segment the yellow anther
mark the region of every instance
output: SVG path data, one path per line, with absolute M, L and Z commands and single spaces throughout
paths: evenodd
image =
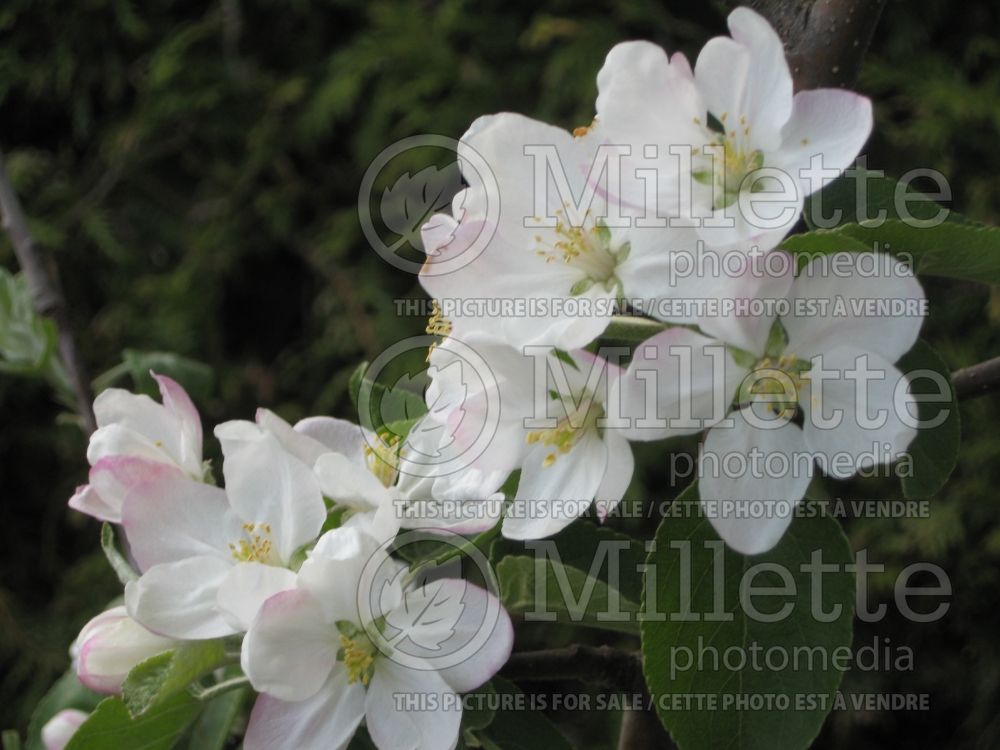
M 370 642 L 362 643 L 350 638 L 346 635 L 340 634 L 341 658 L 348 672 L 348 680 L 350 684 L 361 681 L 364 686 L 368 685 L 372 675 L 374 659 L 374 651 Z
M 383 431 L 375 436 L 376 446 L 367 442 L 363 449 L 367 467 L 385 487 L 392 487 L 398 478 L 398 469 L 400 453 L 400 437 L 387 431 Z
M 228 545 L 233 557 L 240 562 L 257 562 L 265 564 L 276 564 L 273 552 L 273 545 L 270 538 L 272 531 L 271 525 L 266 523 L 257 524 L 251 523 L 244 523 L 240 526 L 246 537 Z

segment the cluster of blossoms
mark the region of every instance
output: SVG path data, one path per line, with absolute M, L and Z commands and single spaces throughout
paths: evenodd
M 73 508 L 120 527 L 139 576 L 125 587 L 124 602 L 86 625 L 72 651 L 81 681 L 96 691 L 116 693 L 131 666 L 186 641 L 241 637 L 240 666 L 258 695 L 243 747 L 345 748 L 361 722 L 381 750 L 455 748 L 459 735 L 461 701 L 440 699 L 434 711 L 404 712 L 395 697 L 413 692 L 451 697 L 482 685 L 506 662 L 512 646 L 512 624 L 495 596 L 460 579 L 412 583 L 408 568 L 385 551 L 402 527 L 472 531 L 495 527 L 510 539 L 537 539 L 557 533 L 595 504 L 601 520 L 613 512 L 633 479 L 632 443 L 706 432 L 699 463 L 699 497 L 725 510 L 708 515 L 721 537 L 738 552 L 759 553 L 777 544 L 817 465 L 835 478 L 902 455 L 914 436 L 905 377 L 894 364 L 917 341 L 920 315 L 867 316 L 867 300 L 923 301 L 922 289 L 905 266 L 887 254 L 833 254 L 802 264 L 776 247 L 798 221 L 818 163 L 828 180 L 852 163 L 872 129 L 870 102 L 848 91 L 794 91 L 780 40 L 760 15 L 740 8 L 729 17 L 731 36 L 709 40 L 694 64 L 644 41 L 617 45 L 599 73 L 596 117 L 590 126 L 569 132 L 507 112 L 478 119 L 462 138 L 459 157 L 467 187 L 455 197 L 452 215 L 433 215 L 422 230 L 427 260 L 419 279 L 434 299 L 530 299 L 540 314 L 498 319 L 476 314 L 435 315 L 428 330 L 442 337 L 429 353 L 428 413 L 397 442 L 330 416 L 289 424 L 271 412 L 217 426 L 224 489 L 203 461 L 201 419 L 184 390 L 169 378 L 157 375 L 163 402 L 111 388 L 94 403 L 99 427 L 89 446 L 90 480 L 69 502 Z M 708 313 L 644 321 L 652 335 L 631 350 L 597 346 L 615 338 L 613 312 L 628 300 L 706 300 Z M 753 447 L 788 469 L 757 474 L 726 471 L 730 456 L 745 456 Z M 49 748 L 61 746 L 83 717 L 65 713 L 48 726 Z M 775 502 L 773 513 L 741 513 L 747 504 Z M 689 273 L 692 256 L 710 270 Z M 513 498 L 500 491 L 517 474 Z M 871 404 L 893 405 L 871 417 Z M 442 651 L 464 655 L 443 664 Z
M 156 374 L 163 402 L 117 389 L 105 390 L 94 403 L 98 426 L 89 444 L 90 483 L 77 491 L 69 505 L 102 520 L 120 525 L 139 577 L 125 585 L 124 603 L 97 616 L 83 628 L 72 650 L 78 676 L 86 686 L 100 693 L 118 693 L 129 670 L 146 659 L 190 641 L 242 636 L 239 664 L 258 693 L 244 742 L 247 750 L 286 747 L 323 749 L 345 747 L 363 720 L 378 748 L 451 748 L 458 738 L 462 704 L 454 696 L 484 684 L 510 655 L 513 633 L 509 618 L 495 596 L 463 580 L 443 579 L 411 584 L 407 566 L 388 555 L 387 546 L 400 529 L 395 503 L 413 491 L 420 481 L 399 471 L 400 460 L 378 437 L 347 421 L 325 417 L 308 418 L 293 426 L 267 410 L 259 410 L 255 421 L 230 421 L 215 427 L 223 455 L 224 489 L 214 485 L 211 468 L 202 462 L 202 429 L 199 415 L 185 391 L 170 378 Z M 398 709 L 396 695 L 437 695 L 440 711 L 407 713 Z M 50 748 L 64 742 L 83 718 L 76 713 L 63 713 L 49 726 Z M 463 651 L 461 662 L 442 664 L 441 655 Z
M 436 214 L 422 228 L 426 262 L 419 277 L 427 293 L 457 314 L 433 319 L 428 331 L 446 335 L 431 354 L 432 394 L 448 404 L 461 379 L 452 374 L 458 342 L 475 349 L 487 364 L 491 393 L 470 393 L 454 411 L 440 416 L 454 424 L 446 440 L 464 447 L 485 427 L 495 433 L 489 447 L 468 460 L 484 477 L 521 471 L 517 493 L 503 520 L 503 535 L 520 540 L 558 532 L 595 501 L 600 518 L 612 511 L 629 485 L 634 465 L 629 443 L 708 432 L 700 456 L 699 493 L 715 529 L 729 545 L 746 554 L 767 551 L 779 541 L 817 465 L 836 478 L 901 457 L 915 434 L 906 378 L 893 364 L 917 341 L 924 293 L 908 268 L 890 255 L 841 253 L 817 258 L 803 268 L 777 246 L 799 220 L 806 197 L 852 164 L 872 129 L 871 104 L 866 98 L 840 89 L 795 92 L 780 38 L 760 15 L 741 7 L 729 16 L 731 36 L 710 39 L 692 65 L 644 41 L 613 47 L 599 75 L 595 121 L 571 133 L 509 112 L 479 118 L 461 139 L 459 162 L 468 186 L 453 199 L 452 215 Z M 671 310 L 664 302 L 689 301 L 695 313 L 644 320 L 656 333 L 630 350 L 601 345 L 620 339 L 613 314 L 641 299 L 645 310 Z M 495 318 L 451 300 L 525 298 L 527 315 Z M 725 469 L 755 446 L 775 470 L 753 474 Z M 869 302 L 904 301 L 907 313 L 871 316 Z M 485 403 L 499 403 L 501 416 L 489 423 Z M 874 422 L 867 413 L 874 404 L 892 405 Z

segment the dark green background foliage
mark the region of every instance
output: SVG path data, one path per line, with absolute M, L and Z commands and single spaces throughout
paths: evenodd
M 209 364 L 215 377 L 195 394 L 207 423 L 252 415 L 255 405 L 272 407 L 291 420 L 312 412 L 351 416 L 346 384 L 353 367 L 404 336 L 422 332 L 422 319 L 397 317 L 391 299 L 422 296 L 414 278 L 385 264 L 365 243 L 356 217 L 357 188 L 364 169 L 381 149 L 404 136 L 429 132 L 457 137 L 480 114 L 513 109 L 569 127 L 590 122 L 596 72 L 608 48 L 622 39 L 647 38 L 690 53 L 724 27 L 724 8 L 672 1 L 579 2 L 369 0 L 193 3 L 116 0 L 7 0 L 0 12 L 0 141 L 36 234 L 58 263 L 91 373 L 100 374 L 121 362 L 123 349 L 172 351 Z M 915 650 L 914 671 L 851 673 L 844 683 L 847 690 L 931 693 L 928 713 L 844 712 L 831 716 L 818 743 L 822 747 L 1000 747 L 1000 540 L 995 400 L 982 399 L 963 406 L 964 453 L 950 485 L 931 504 L 931 518 L 846 521 L 851 543 L 887 565 L 874 596 L 891 603 L 894 574 L 914 559 L 935 562 L 949 571 L 955 590 L 952 608 L 937 625 L 911 625 L 894 613 L 883 623 L 856 626 L 859 645 L 885 637 Z M 0 600 L 0 726 L 24 727 L 32 705 L 67 666 L 66 648 L 80 626 L 118 593 L 118 584 L 100 556 L 97 524 L 67 510 L 65 500 L 85 478 L 84 439 L 40 380 L 0 378 L 0 496 L 2 500 Z M 1000 9 L 987 0 L 955 3 L 895 0 L 888 6 L 858 85 L 878 106 L 869 164 L 897 177 L 915 166 L 940 169 L 952 182 L 955 208 L 982 222 L 1000 221 Z M 997 354 L 1000 301 L 989 288 L 968 283 L 927 281 L 933 314 L 924 335 L 954 368 Z M 669 475 L 659 446 L 641 446 L 633 497 L 672 498 L 684 481 Z M 868 480 L 826 487 L 833 496 L 899 497 L 898 484 Z M 611 714 L 588 719 L 589 747 L 608 746 L 616 718 Z M 567 633 L 529 629 L 521 646 L 553 643 Z M 563 726 L 580 746 L 588 746 L 575 715 Z M 656 526 L 632 521 L 618 525 L 649 538 Z M 16 261 L 3 240 L 0 263 L 14 271 Z M 671 446 L 691 452 L 693 440 Z

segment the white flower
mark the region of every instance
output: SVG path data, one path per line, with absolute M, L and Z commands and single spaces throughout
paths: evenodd
M 64 709 L 57 713 L 42 726 L 41 733 L 41 738 L 46 750 L 63 750 L 83 723 L 90 716 L 86 713 L 76 709 Z
M 177 641 L 154 634 L 128 616 L 125 606 L 116 606 L 94 617 L 82 629 L 71 649 L 77 676 L 84 685 L 99 693 L 114 694 L 120 692 L 123 680 L 131 669 L 146 659 L 173 648 Z
M 606 428 L 607 398 L 622 369 L 583 350 L 558 355 L 548 346 L 527 354 L 507 346 L 483 344 L 476 348 L 492 372 L 486 386 L 477 391 L 466 391 L 446 421 L 455 422 L 452 434 L 455 451 L 464 452 L 479 439 L 485 429 L 488 444 L 481 454 L 470 460 L 469 468 L 499 478 L 519 468 L 521 475 L 516 495 L 503 521 L 502 534 L 511 539 L 535 539 L 555 534 L 585 512 L 595 498 L 603 517 L 620 501 L 632 477 L 634 462 L 629 444 L 617 430 Z M 428 399 L 447 401 L 447 396 L 437 396 L 438 392 L 458 389 L 457 383 L 469 381 L 455 368 L 449 339 L 431 353 L 436 375 L 428 389 Z
M 462 580 L 441 580 L 407 592 L 400 583 L 402 568 L 388 559 L 371 538 L 353 527 L 330 531 L 320 540 L 299 572 L 296 589 L 275 595 L 264 604 L 243 641 L 242 665 L 254 688 L 262 693 L 254 707 L 243 745 L 249 750 L 267 750 L 280 746 L 308 750 L 335 750 L 346 747 L 362 719 L 380 750 L 450 750 L 457 742 L 462 709 L 456 694 L 474 689 L 489 679 L 509 657 L 514 633 L 509 619 L 496 597 Z M 375 593 L 378 613 L 358 605 Z M 442 659 L 469 644 L 473 647 L 445 665 Z M 404 707 L 407 700 L 426 701 L 416 710 Z
M 766 287 L 777 301 L 786 300 L 788 313 L 779 319 L 787 340 L 769 334 L 774 317 L 729 315 L 701 321 L 701 327 L 731 345 L 729 353 L 721 353 L 720 342 L 686 329 L 669 329 L 640 344 L 621 382 L 622 415 L 634 421 L 625 432 L 631 440 L 649 440 L 698 432 L 709 426 L 699 461 L 699 493 L 707 515 L 720 536 L 736 550 L 749 555 L 769 550 L 780 540 L 809 484 L 814 460 L 827 475 L 845 479 L 859 470 L 898 459 L 915 436 L 915 414 L 904 376 L 893 364 L 916 343 L 922 321 L 923 291 L 907 267 L 889 255 L 843 253 L 816 258 L 797 277 L 763 278 L 744 288 L 748 298 L 763 299 L 759 292 Z M 908 304 L 904 314 L 882 311 L 878 305 L 889 300 Z M 758 455 L 756 463 L 743 460 Z
M 114 388 L 103 391 L 93 403 L 98 428 L 91 437 L 87 454 L 90 465 L 89 484 L 79 488 L 69 502 L 70 507 L 101 520 L 117 523 L 121 521 L 121 509 L 124 496 L 135 483 L 154 476 L 184 475 L 200 480 L 203 476 L 202 453 L 202 429 L 199 415 L 185 390 L 169 377 L 152 373 L 159 386 L 163 404 L 157 404 L 148 396 Z
M 602 163 L 600 134 L 588 128 L 576 134 L 518 115 L 505 113 L 478 118 L 461 139 L 458 156 L 471 186 L 455 197 L 455 217 L 435 214 L 421 230 L 427 260 L 419 278 L 430 296 L 445 305 L 444 317 L 433 319 L 429 331 L 449 333 L 469 343 L 483 335 L 515 346 L 541 344 L 569 350 L 585 346 L 604 331 L 619 299 L 630 294 L 631 283 L 642 280 L 644 263 L 662 251 L 669 236 L 663 228 L 636 228 L 607 201 L 610 168 Z M 472 150 L 488 164 L 496 180 L 496 190 L 490 189 L 468 166 Z M 471 251 L 485 231 L 491 239 L 474 259 L 461 266 L 455 261 Z M 517 303 L 521 309 L 507 311 L 482 305 L 489 300 Z M 499 202 L 499 218 L 491 224 L 489 202 Z M 456 307 L 449 303 L 468 299 L 473 305 Z M 542 176 L 556 174 L 566 179 L 547 178 L 535 181 L 539 171 Z M 445 273 L 438 269 L 460 266 Z
M 817 177 L 811 181 L 802 174 L 814 156 L 822 156 L 822 167 L 833 171 L 822 179 L 828 180 L 852 163 L 871 131 L 872 108 L 869 99 L 841 89 L 822 89 L 795 93 L 781 40 L 764 18 L 748 8 L 735 8 L 728 20 L 732 37 L 715 37 L 702 48 L 693 71 L 680 54 L 669 60 L 662 50 L 648 42 L 628 42 L 612 49 L 598 78 L 598 122 L 610 143 L 632 147 L 627 176 L 637 167 L 654 168 L 660 178 L 658 199 L 673 216 L 691 213 L 706 217 L 698 232 L 711 245 L 724 245 L 752 238 L 767 251 L 796 224 L 805 197 L 823 182 Z M 681 163 L 669 147 L 692 146 L 693 159 Z M 791 200 L 776 202 L 755 193 L 780 190 Z M 638 200 L 639 181 L 624 193 L 626 200 Z M 695 179 L 691 196 L 684 196 L 681 189 Z M 644 158 L 647 145 L 657 147 L 652 157 Z
M 289 568 L 298 552 L 316 539 L 328 515 L 313 469 L 285 450 L 273 434 L 249 422 L 230 422 L 215 428 L 223 450 L 226 490 L 180 477 L 157 478 L 137 486 L 125 499 L 122 516 L 130 548 L 143 576 L 125 587 L 125 601 L 130 615 L 151 630 L 170 637 L 196 639 L 218 637 L 244 631 L 260 605 L 270 595 L 294 586 L 294 574 Z

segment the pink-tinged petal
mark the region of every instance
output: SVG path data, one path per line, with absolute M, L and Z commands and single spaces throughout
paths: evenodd
M 184 460 L 184 467 L 193 474 L 201 469 L 203 432 L 200 415 L 185 389 L 171 378 L 151 371 L 151 375 L 158 384 L 164 406 L 175 418 L 179 424 L 181 440 L 180 452 Z
M 311 468 L 283 448 L 274 435 L 251 422 L 233 421 L 216 426 L 215 433 L 221 444 L 225 459 L 223 466 L 227 493 L 234 510 L 248 523 L 269 523 L 277 554 L 282 562 L 287 562 L 298 548 L 316 538 L 326 518 L 327 513 L 316 477 Z
M 515 501 L 503 519 L 502 536 L 511 539 L 537 539 L 553 535 L 567 526 L 586 511 L 590 505 L 604 477 L 608 459 L 606 447 L 595 430 L 588 430 L 567 454 L 560 453 L 553 447 L 539 443 L 529 453 L 524 463 Z M 557 458 L 549 464 L 549 456 L 554 454 Z
M 76 665 L 77 674 L 81 682 L 90 689 L 100 693 L 113 694 L 120 692 L 122 682 L 130 670 L 144 660 L 170 649 L 177 645 L 174 640 L 154 634 L 129 617 L 124 606 L 117 606 L 95 617 L 85 625 L 77 639 L 74 648 L 77 652 Z
M 64 709 L 57 713 L 42 726 L 41 737 L 45 750 L 63 750 L 81 725 L 90 715 L 77 709 Z
M 275 594 L 264 603 L 244 639 L 241 658 L 242 667 L 255 689 L 286 701 L 301 701 L 314 696 L 327 681 L 337 662 L 339 636 L 335 623 L 327 619 L 319 601 L 306 590 L 296 589 Z
M 346 670 L 335 669 L 326 683 L 314 696 L 301 701 L 287 702 L 266 694 L 258 696 L 252 710 L 243 744 L 244 750 L 274 750 L 278 748 L 294 748 L 298 750 L 342 750 L 346 748 L 364 717 L 364 688 L 360 682 L 348 683 Z
M 749 555 L 765 552 L 776 545 L 792 521 L 795 507 L 803 497 L 813 474 L 811 459 L 795 460 L 807 450 L 802 431 L 797 425 L 789 423 L 769 429 L 751 426 L 741 412 L 733 413 L 733 426 L 717 425 L 708 432 L 700 454 L 698 487 L 703 511 L 715 530 L 728 546 L 740 553 Z M 758 462 L 744 461 L 753 451 L 759 451 L 763 459 Z M 763 470 L 755 471 L 753 467 L 758 464 Z
M 599 519 L 603 522 L 613 510 L 617 507 L 629 486 L 634 472 L 634 459 L 631 447 L 627 440 L 618 433 L 612 430 L 605 430 L 604 435 L 604 441 L 608 455 L 607 466 L 604 477 L 595 495 L 595 505 Z
M 723 419 L 740 383 L 745 375 L 745 369 L 738 367 L 722 343 L 684 328 L 670 328 L 653 336 L 637 346 L 632 361 L 610 396 L 608 410 L 609 428 L 616 429 L 630 440 L 646 441 L 697 433 Z M 624 421 L 620 429 L 616 427 L 619 417 Z
M 99 499 L 99 503 L 107 509 L 104 517 L 98 516 L 105 520 L 116 523 L 121 522 L 122 505 L 127 494 L 132 488 L 143 482 L 168 478 L 183 478 L 183 474 L 176 466 L 136 456 L 116 455 L 102 458 L 96 462 L 89 472 L 90 486 Z M 92 498 L 82 499 L 77 503 L 86 505 Z M 70 502 L 72 508 L 74 503 L 75 496 Z M 93 506 L 97 510 L 101 510 L 100 506 Z
M 288 422 L 269 410 L 260 407 L 256 413 L 256 423 L 262 428 L 275 436 L 284 449 L 308 466 L 313 466 L 316 460 L 328 450 L 323 444 L 309 436 L 294 429 Z
M 131 488 L 125 499 L 122 512 L 122 523 L 134 557 L 141 570 L 147 570 L 155 565 L 177 561 L 196 556 L 209 556 L 231 561 L 230 544 L 238 543 L 244 536 L 239 520 L 231 512 L 225 490 L 179 476 L 166 476 L 139 483 Z
M 783 170 L 797 180 L 808 183 L 802 179 L 801 170 L 809 168 L 812 156 L 821 155 L 823 168 L 843 170 L 852 164 L 870 135 L 873 124 L 872 102 L 867 98 L 855 93 L 839 89 L 818 89 L 795 94 L 792 116 L 782 131 L 783 143 L 779 152 L 771 156 L 770 163 Z
M 67 503 L 73 509 L 102 521 L 113 523 L 120 523 L 120 505 L 113 506 L 102 498 L 91 485 L 81 485 Z
M 367 431 L 358 425 L 346 420 L 323 416 L 306 417 L 294 425 L 295 431 L 309 437 L 323 445 L 327 450 L 347 456 L 352 462 L 361 463 L 364 459 L 364 447 L 370 443 L 366 438 Z
M 513 628 L 509 617 L 498 599 L 483 589 L 461 579 L 438 579 L 408 593 L 399 607 L 387 614 L 385 636 L 397 644 L 396 650 L 406 655 L 406 667 L 437 671 L 457 693 L 473 690 L 487 681 L 508 661 L 513 643 Z
M 237 632 L 222 616 L 217 607 L 217 595 L 219 587 L 232 566 L 227 562 L 214 557 L 192 557 L 176 562 L 158 565 L 148 570 L 137 580 L 127 584 L 125 590 L 125 605 L 130 616 L 153 632 L 167 637 L 193 640 L 223 637 Z
M 295 588 L 296 584 L 296 575 L 289 569 L 253 562 L 241 562 L 232 567 L 221 583 L 218 591 L 217 602 L 223 617 L 239 632 L 246 631 L 264 602 L 277 593 Z
M 917 339 L 926 313 L 924 293 L 920 284 L 905 263 L 887 253 L 838 253 L 817 257 L 801 271 L 790 292 L 791 314 L 781 318 L 788 335 L 787 353 L 806 360 L 841 346 L 848 346 L 877 354 L 894 363 L 913 346 Z M 886 314 L 880 308 L 884 303 L 902 307 L 902 314 Z
M 912 425 L 918 410 L 911 394 L 902 392 L 897 401 L 897 387 L 904 376 L 896 367 L 883 357 L 852 347 L 839 347 L 813 359 L 808 398 L 800 401 L 804 414 L 803 431 L 806 444 L 815 455 L 819 466 L 827 475 L 842 479 L 849 478 L 859 471 L 900 458 L 918 432 Z M 903 412 L 908 412 L 909 424 L 900 419 Z
M 383 658 L 378 660 L 375 671 L 365 697 L 366 727 L 379 750 L 453 750 L 457 743 L 462 713 L 461 699 L 437 672 L 414 670 L 394 663 L 389 659 Z M 407 706 L 417 706 L 416 710 Z
M 87 451 L 88 462 L 93 465 L 104 458 L 118 456 L 134 456 L 157 462 L 178 465 L 176 458 L 165 450 L 163 442 L 154 440 L 121 424 L 111 424 L 100 428 L 91 435 Z

